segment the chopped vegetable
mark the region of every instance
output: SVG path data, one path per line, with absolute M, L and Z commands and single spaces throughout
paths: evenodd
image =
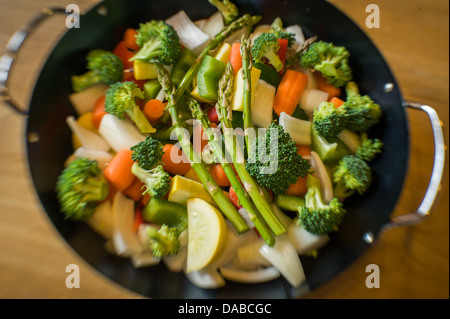
M 351 82 L 346 86 L 347 100 L 341 108 L 346 120 L 346 128 L 353 131 L 365 132 L 380 121 L 382 115 L 382 111 L 380 105 L 376 103 L 367 95 L 362 96 L 359 92 L 359 88 L 355 82 Z
M 132 122 L 126 119 L 122 120 L 117 117 L 113 115 L 108 113 L 103 116 L 101 121 L 99 129 L 99 134 L 104 138 L 114 151 L 118 152 L 122 149 L 129 149 L 133 146 L 144 140 L 145 140 L 145 136 L 140 133 L 136 126 L 134 126 Z
M 148 135 L 145 140 L 137 144 L 130 148 L 132 152 L 131 158 L 134 162 L 138 163 L 140 167 L 146 170 L 150 170 L 158 165 L 162 164 L 162 158 L 164 153 L 163 146 L 160 141 L 153 138 Z
M 134 82 L 119 82 L 110 86 L 106 93 L 105 111 L 121 119 L 124 119 L 126 113 L 137 126 L 142 133 L 154 133 L 155 129 L 151 125 L 140 108 L 136 103 L 136 99 L 141 99 L 145 98 L 143 93 Z
M 269 126 L 265 135 L 257 138 L 252 145 L 250 159 L 245 166 L 247 170 L 257 181 L 260 185 L 271 190 L 276 194 L 282 194 L 288 189 L 290 184 L 296 183 L 299 176 L 306 176 L 310 168 L 310 163 L 297 154 L 297 149 L 289 134 L 285 132 L 282 126 L 274 123 Z M 263 156 L 267 156 L 272 159 L 265 164 L 263 160 Z M 275 150 L 275 154 L 271 153 Z
M 239 16 L 239 10 L 237 7 L 232 1 L 228 0 L 207 0 L 220 11 L 223 17 L 224 23 L 227 25 L 236 20 Z
M 278 55 L 278 51 L 280 50 L 280 46 L 277 35 L 273 33 L 262 33 L 253 43 L 251 51 L 252 58 L 255 63 L 261 63 L 267 59 L 270 64 L 279 72 L 283 69 L 283 63 Z
M 310 121 L 302 120 L 296 118 L 288 115 L 284 112 L 281 112 L 279 119 L 279 124 L 283 127 L 284 131 L 290 135 L 292 139 L 296 144 L 305 145 L 311 145 L 311 132 L 312 124 Z
M 273 108 L 276 91 L 276 88 L 272 85 L 260 79 L 258 82 L 254 98 L 252 109 L 252 120 L 254 125 L 258 127 L 264 128 L 268 128 L 271 123 L 273 119 Z
M 341 223 L 346 213 L 341 202 L 337 198 L 333 198 L 333 200 L 328 203 L 324 201 L 319 179 L 311 175 L 308 175 L 308 192 L 305 197 L 305 206 L 299 207 L 297 223 L 302 225 L 307 231 L 313 234 L 327 234 L 337 230 L 338 227 Z
M 187 218 L 187 213 L 186 204 L 181 204 L 170 200 L 166 200 L 161 198 L 151 198 L 150 200 L 144 208 L 142 212 L 142 218 L 147 222 L 160 225 L 167 225 L 171 228 L 176 228 L 178 231 L 180 233 L 187 229 L 188 225 Z
M 188 273 L 203 269 L 215 259 L 223 250 L 227 240 L 228 228 L 222 214 L 214 207 L 205 201 L 197 198 L 193 198 L 188 200 L 187 206 L 188 212 L 189 237 L 188 242 L 188 250 L 186 272 Z
M 180 248 L 179 234 L 177 228 L 170 228 L 166 225 L 162 225 L 159 229 L 151 226 L 146 229 L 149 240 L 150 246 L 154 256 L 157 258 L 160 258 L 177 254 Z
M 342 112 L 332 103 L 326 102 L 322 102 L 316 110 L 314 110 L 313 116 L 313 120 L 314 126 L 318 133 L 326 139 L 336 137 L 344 129 L 346 122 Z
M 87 68 L 89 71 L 82 75 L 72 76 L 72 85 L 75 92 L 81 91 L 97 83 L 103 83 L 109 85 L 113 84 L 122 80 L 124 67 L 122 62 L 118 56 L 109 51 L 103 50 L 91 50 L 86 57 L 87 61 Z
M 236 42 L 232 44 L 232 46 L 230 54 L 229 61 L 231 64 L 233 68 L 234 74 L 238 74 L 237 73 L 242 67 L 242 60 L 241 51 L 240 46 L 241 48 L 241 44 L 240 42 Z
M 349 155 L 342 158 L 335 169 L 333 177 L 334 182 L 338 183 L 342 183 L 347 189 L 352 190 L 356 190 L 360 194 L 364 194 L 372 183 L 372 177 L 371 170 L 367 163 L 359 157 L 353 155 Z
M 307 84 L 308 76 L 304 74 L 297 71 L 291 70 L 287 70 L 282 78 L 275 97 L 274 106 L 274 111 L 279 115 L 283 112 L 291 116 L 294 112 L 301 99 Z
M 149 194 L 153 198 L 160 198 L 165 196 L 169 192 L 170 186 L 170 175 L 164 170 L 162 165 L 158 165 L 155 167 L 148 170 L 141 167 L 138 163 L 134 163 L 131 169 L 132 173 L 140 180 L 145 184 L 145 191 L 141 194 Z
M 117 189 L 121 191 L 125 191 L 133 182 L 136 179 L 131 170 L 134 163 L 132 159 L 132 151 L 128 149 L 123 149 L 118 152 L 115 155 L 103 172 L 106 179 Z
M 199 95 L 203 98 L 212 101 L 217 101 L 218 83 L 225 69 L 226 64 L 208 55 L 204 59 L 197 74 L 197 83 Z
M 208 44 L 210 40 L 210 36 L 197 27 L 188 16 L 185 11 L 182 10 L 165 21 L 167 24 L 172 26 L 179 38 L 179 42 L 183 45 L 183 47 L 187 48 L 196 54 L 200 53 Z
M 172 65 L 178 58 L 181 51 L 180 40 L 178 35 L 174 28 L 164 21 L 158 20 L 159 21 L 153 20 L 144 24 L 141 24 L 137 32 L 136 41 L 140 49 L 131 59 L 132 61 L 137 60 L 142 60 L 149 61 L 153 59 L 156 59 L 165 65 Z
M 79 158 L 71 162 L 58 177 L 57 181 L 56 190 L 58 200 L 61 206 L 61 210 L 64 214 L 66 219 L 85 221 L 91 217 L 95 212 L 97 205 L 107 197 L 109 191 L 108 184 L 102 174 L 102 172 L 96 161 L 85 158 Z
M 338 87 L 343 87 L 353 78 L 352 71 L 348 61 L 350 54 L 346 48 L 342 46 L 336 46 L 332 43 L 323 41 L 319 41 L 310 45 L 308 50 L 301 55 L 301 64 L 303 68 L 311 68 L 320 72 L 327 81 L 328 83 Z

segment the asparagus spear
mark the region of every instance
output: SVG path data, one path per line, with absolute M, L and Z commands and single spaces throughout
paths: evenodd
M 261 16 L 253 16 L 246 14 L 241 17 L 230 24 L 224 27 L 212 40 L 204 50 L 200 53 L 195 62 L 190 68 L 182 80 L 176 92 L 176 101 L 178 102 L 182 97 L 196 75 L 201 65 L 203 58 L 211 51 L 218 47 L 223 41 L 234 33 L 246 26 L 251 26 L 257 24 L 261 20 Z
M 183 151 L 190 161 L 192 167 L 195 171 L 205 187 L 222 212 L 232 224 L 238 233 L 243 233 L 249 230 L 249 228 L 242 217 L 231 202 L 225 195 L 220 187 L 216 183 L 205 165 L 199 156 L 194 150 L 180 113 L 177 106 L 176 97 L 176 90 L 174 86 L 171 82 L 169 74 L 165 68 L 157 61 L 155 65 L 158 73 L 158 77 L 164 91 L 168 103 L 167 108 L 171 116 L 173 126 L 179 142 Z
M 245 139 L 248 157 L 250 154 L 252 140 L 251 136 L 253 136 L 254 128 L 252 119 L 251 102 L 251 92 L 252 88 L 251 75 L 252 64 L 251 57 L 251 48 L 250 41 L 246 39 L 244 34 L 241 41 L 241 54 L 243 61 L 243 68 L 242 66 L 243 73 L 244 89 L 243 100 L 244 98 L 243 107 L 243 118 L 245 135 Z
M 242 185 L 239 179 L 236 175 L 231 164 L 227 162 L 226 157 L 221 145 L 218 141 L 219 138 L 211 128 L 210 121 L 201 108 L 199 102 L 192 98 L 189 98 L 188 103 L 191 110 L 192 114 L 199 122 L 207 136 L 215 156 L 219 160 L 230 183 L 237 195 L 243 207 L 247 212 L 251 220 L 260 234 L 267 244 L 271 247 L 275 244 L 275 238 L 267 226 L 256 208 L 251 201 L 248 194 Z
M 315 36 L 308 39 L 303 43 L 302 44 L 295 53 L 287 58 L 285 65 L 285 69 L 288 69 L 300 61 L 301 57 L 309 48 L 316 40 L 317 42 L 317 36 Z
M 269 227 L 276 236 L 286 232 L 286 228 L 274 212 L 270 204 L 257 183 L 250 174 L 246 171 L 244 157 L 241 150 L 236 144 L 235 137 L 232 132 L 231 112 L 231 105 L 233 89 L 233 79 L 234 75 L 232 65 L 228 63 L 224 74 L 219 83 L 219 101 L 216 105 L 216 107 L 221 123 L 227 151 L 232 155 L 233 162 L 237 173 L 254 204 Z

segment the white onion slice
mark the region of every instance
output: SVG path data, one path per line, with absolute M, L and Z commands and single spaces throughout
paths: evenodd
M 114 219 L 113 245 L 115 251 L 119 256 L 130 257 L 136 254 L 140 254 L 143 250 L 142 246 L 137 235 L 133 230 L 134 219 L 135 215 L 134 206 L 134 201 L 126 197 L 121 192 L 117 192 L 114 198 L 112 207 Z
M 319 156 L 316 152 L 312 151 L 311 154 L 311 164 L 317 176 L 321 182 L 323 198 L 323 200 L 327 203 L 331 202 L 334 198 L 333 185 L 327 170 L 323 162 Z
M 245 283 L 260 283 L 270 281 L 275 279 L 280 276 L 280 272 L 273 266 L 250 271 L 246 270 L 239 269 L 229 266 L 224 266 L 220 268 L 220 272 L 225 279 L 236 282 Z
M 140 142 L 145 140 L 145 136 L 141 134 L 131 121 L 126 120 L 122 120 L 111 114 L 105 114 L 102 119 L 101 124 L 100 122 L 99 132 L 103 137 L 111 146 L 116 152 L 120 151 L 122 149 L 129 149 L 134 146 Z
M 73 116 L 70 116 L 65 119 L 68 125 L 72 131 L 79 139 L 83 147 L 92 150 L 103 151 L 107 152 L 110 148 L 110 145 L 101 136 L 77 123 L 77 122 Z
M 319 249 L 325 245 L 330 239 L 328 235 L 316 235 L 309 232 L 304 229 L 304 227 L 295 223 L 291 223 L 288 227 L 287 234 L 289 240 L 292 244 L 296 250 L 298 254 L 303 255 L 313 250 Z
M 205 289 L 217 289 L 225 286 L 225 281 L 217 269 L 208 268 L 203 270 L 195 271 L 186 274 L 186 277 L 195 285 L 200 288 Z
M 262 255 L 276 268 L 277 268 L 283 277 L 294 287 L 299 287 L 306 279 L 304 271 L 298 255 L 295 249 L 288 239 L 285 234 L 278 236 L 275 244 L 272 248 L 267 245 L 263 245 L 259 250 Z

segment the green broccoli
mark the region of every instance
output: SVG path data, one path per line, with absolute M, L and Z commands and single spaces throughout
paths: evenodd
M 361 194 L 365 193 L 371 184 L 372 182 L 372 174 L 371 169 L 367 163 L 363 160 L 356 156 L 352 155 L 347 155 L 342 158 L 337 165 L 334 170 L 333 177 L 334 182 L 338 184 L 342 184 L 346 189 L 350 190 L 354 190 Z
M 160 258 L 177 254 L 179 250 L 181 245 L 180 243 L 178 230 L 175 228 L 171 228 L 166 225 L 162 225 L 160 229 L 150 226 L 147 229 L 147 234 L 149 237 L 150 247 L 153 253 L 156 258 Z
M 359 88 L 355 82 L 349 82 L 346 87 L 347 99 L 341 107 L 346 120 L 346 128 L 353 131 L 365 132 L 371 128 L 371 127 L 379 122 L 382 116 L 381 106 L 376 103 L 367 95 L 362 96 L 359 92 Z
M 303 53 L 301 57 L 301 65 L 305 68 L 312 68 L 320 72 L 329 83 L 337 87 L 343 87 L 353 78 L 352 71 L 349 65 L 349 61 L 350 53 L 344 46 L 336 46 L 332 43 L 323 41 L 319 41 L 310 45 L 308 50 Z
M 140 167 L 146 170 L 149 170 L 162 163 L 162 159 L 163 153 L 163 147 L 162 143 L 158 140 L 149 136 L 147 136 L 145 140 L 139 143 L 131 148 L 132 152 L 132 159 L 139 164 Z
M 149 194 L 153 198 L 159 198 L 163 197 L 167 194 L 170 189 L 170 183 L 171 181 L 169 173 L 164 170 L 162 165 L 158 165 L 155 167 L 149 170 L 140 167 L 138 163 L 134 163 L 132 167 L 132 173 L 140 180 L 145 184 L 145 190 L 142 195 Z
M 265 59 L 279 72 L 283 69 L 283 63 L 277 54 L 280 48 L 277 35 L 273 33 L 266 32 L 261 34 L 254 42 L 251 49 L 252 58 L 255 63 L 263 63 Z
M 156 59 L 161 63 L 165 65 L 171 65 L 175 63 L 181 52 L 181 46 L 179 37 L 175 29 L 164 21 L 160 20 L 153 20 L 141 25 L 137 31 L 136 41 L 140 49 L 130 60 L 143 60 L 148 61 Z
M 270 189 L 276 194 L 282 194 L 286 192 L 290 185 L 296 183 L 300 176 L 305 177 L 309 172 L 311 167 L 310 162 L 297 153 L 297 148 L 295 142 L 293 142 L 290 135 L 284 131 L 283 127 L 273 122 L 267 130 L 266 134 L 255 139 L 251 145 L 250 157 L 246 164 L 246 169 L 256 180 L 260 186 Z M 276 138 L 276 143 L 273 142 L 273 137 Z M 267 156 L 268 161 L 263 158 Z
M 210 4 L 214 6 L 221 12 L 224 22 L 225 25 L 228 25 L 234 21 L 239 17 L 239 10 L 237 6 L 235 4 L 228 0 L 209 0 Z
M 361 134 L 361 145 L 356 151 L 355 155 L 366 162 L 370 162 L 373 161 L 378 154 L 382 153 L 384 145 L 384 143 L 378 139 L 369 139 L 366 133 Z
M 276 35 L 278 39 L 283 39 L 288 40 L 288 47 L 291 47 L 295 42 L 296 41 L 295 36 L 293 33 L 286 32 L 283 26 L 283 22 L 282 22 L 281 18 L 277 17 L 273 22 L 271 26 L 271 30 L 270 32 L 275 34 Z
M 85 221 L 93 215 L 98 204 L 106 198 L 109 192 L 108 182 L 104 177 L 97 161 L 86 158 L 78 158 L 71 162 L 62 172 L 57 179 L 56 190 L 57 197 L 61 206 L 61 210 L 67 219 L 71 219 L 81 221 Z
M 87 61 L 87 69 L 90 70 L 81 75 L 76 75 L 71 77 L 73 90 L 76 92 L 82 91 L 88 87 L 98 83 L 103 83 L 109 85 L 113 84 L 122 80 L 124 68 L 123 63 L 119 57 L 108 51 L 104 50 L 91 50 L 86 57 Z
M 327 139 L 333 138 L 334 137 L 341 133 L 345 126 L 345 118 L 340 111 L 340 108 L 335 107 L 334 103 L 322 102 L 317 109 L 314 110 L 313 117 L 313 121 L 314 127 L 320 135 Z
M 121 119 L 124 119 L 126 113 L 137 126 L 142 133 L 153 133 L 156 131 L 149 122 L 141 109 L 136 103 L 136 99 L 144 99 L 144 94 L 134 82 L 125 81 L 127 82 L 119 82 L 112 85 L 110 87 L 106 92 L 105 111 L 116 116 Z
M 308 175 L 307 183 L 308 191 L 305 197 L 305 205 L 300 207 L 298 211 L 298 217 L 296 220 L 297 223 L 302 225 L 308 232 L 315 234 L 327 234 L 336 230 L 343 220 L 346 213 L 342 203 L 335 197 L 328 203 L 324 202 L 323 196 L 322 194 L 320 180 L 311 175 Z

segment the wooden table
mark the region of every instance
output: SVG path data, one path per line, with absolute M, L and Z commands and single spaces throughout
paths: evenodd
M 61 239 L 41 208 L 29 177 L 24 139 L 25 119 L 0 103 L 0 298 L 140 298 L 133 293 L 120 287 L 98 273 L 72 251 Z M 349 0 L 330 0 L 338 7 L 355 20 L 368 34 L 378 46 L 392 68 L 406 99 L 431 105 L 438 111 L 445 127 L 446 142 L 448 141 L 449 87 L 448 71 L 449 65 L 449 35 L 448 0 L 383 0 L 371 1 Z M 308 296 L 312 298 L 449 298 L 449 189 L 447 178 L 442 188 L 440 199 L 430 217 L 419 225 L 386 231 L 361 258 L 335 279 Z M 432 166 L 433 149 L 432 134 L 426 116 L 418 112 L 408 111 L 411 130 L 411 148 L 409 172 L 403 193 L 394 214 L 397 215 L 415 211 L 426 191 Z M 39 68 L 64 27 L 64 19 L 54 17 L 44 24 L 25 45 L 12 75 L 11 90 L 19 105 L 26 106 Z M 0 54 L 14 31 L 29 21 L 43 7 L 55 5 L 68 5 L 69 1 L 45 0 L 0 0 Z M 68 289 L 65 285 L 67 264 L 79 264 L 81 277 L 80 288 Z M 379 29 L 368 29 L 365 24 L 367 15 L 366 6 L 370 3 L 377 3 L 380 9 L 381 17 Z M 377 264 L 380 269 L 380 288 L 368 289 L 365 284 L 367 274 L 365 270 L 368 264 Z M 83 11 L 97 0 L 75 1 Z

